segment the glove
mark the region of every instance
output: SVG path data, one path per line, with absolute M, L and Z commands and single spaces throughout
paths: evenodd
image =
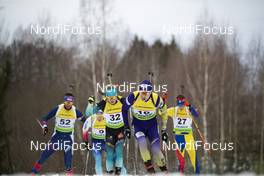
M 131 136 L 131 132 L 129 127 L 126 127 L 124 131 L 125 135 L 129 140 Z
M 43 128 L 43 135 L 45 136 L 48 132 L 48 128 L 49 127 L 45 126 Z
M 91 104 L 95 102 L 95 100 L 94 96 L 89 96 L 88 98 L 88 102 Z
M 167 144 L 168 139 L 168 135 L 165 129 L 164 128 L 161 132 L 162 136 L 162 141 L 166 142 Z

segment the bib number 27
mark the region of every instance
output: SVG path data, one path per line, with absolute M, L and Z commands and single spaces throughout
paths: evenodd
M 178 118 L 177 121 L 178 119 L 178 124 L 181 125 L 185 125 L 187 119 Z

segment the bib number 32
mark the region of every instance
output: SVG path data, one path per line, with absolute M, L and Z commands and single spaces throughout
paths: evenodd
M 111 114 L 110 117 L 110 121 L 117 121 L 121 120 L 121 117 L 120 116 L 122 115 L 118 114 Z

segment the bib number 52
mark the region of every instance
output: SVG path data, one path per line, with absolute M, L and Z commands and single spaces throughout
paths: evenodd
M 60 125 L 70 125 L 70 120 L 66 119 L 60 119 Z

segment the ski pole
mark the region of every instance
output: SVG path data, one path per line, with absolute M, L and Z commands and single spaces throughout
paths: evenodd
M 88 167 L 89 155 L 90 152 L 88 151 L 90 150 L 89 147 L 89 142 L 93 141 L 92 140 L 91 135 L 91 131 L 88 130 L 88 137 L 89 137 L 87 145 L 87 151 L 85 165 L 85 173 L 84 174 L 86 175 Z
M 85 173 L 84 174 L 86 175 L 88 167 L 86 166 L 88 166 L 89 154 L 90 153 L 88 149 L 87 151 L 86 159 L 85 166 Z
M 69 92 L 71 92 L 72 93 L 74 89 L 74 84 L 70 84 L 69 87 Z
M 149 80 L 152 84 L 152 79 L 154 75 L 153 72 L 149 71 L 148 73 L 149 77 Z
M 112 76 L 112 73 L 107 73 L 108 80 L 110 84 L 111 86 L 112 84 L 112 78 L 111 80 Z
M 203 144 L 205 145 L 206 144 L 205 139 L 199 128 L 198 124 L 196 122 L 192 116 L 192 120 L 200 137 L 202 141 Z M 211 157 L 212 154 L 211 149 L 209 148 L 208 152 Z
M 163 141 L 162 146 L 164 149 L 164 142 L 166 146 L 165 147 L 165 157 L 166 163 L 168 161 L 168 157 L 167 144 L 165 141 Z M 167 92 L 162 92 L 161 97 L 164 103 L 168 102 L 167 101 L 168 96 Z
M 37 119 L 36 120 L 37 122 L 42 129 L 44 128 L 40 121 Z

